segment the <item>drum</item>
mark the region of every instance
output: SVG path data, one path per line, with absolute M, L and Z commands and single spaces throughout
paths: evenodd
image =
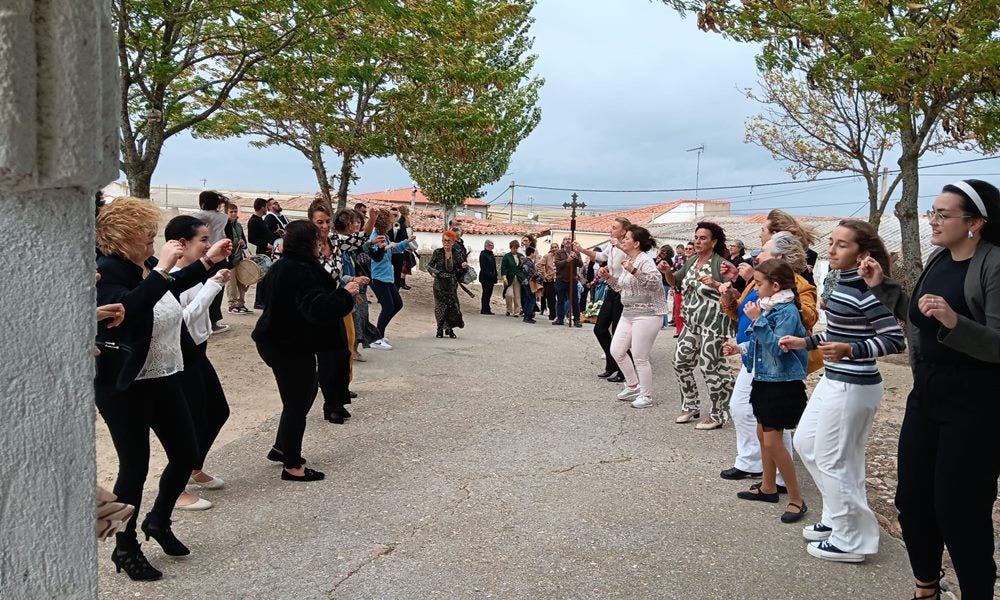
M 246 257 L 235 267 L 235 275 L 237 282 L 244 286 L 248 287 L 257 283 L 264 277 L 271 266 L 272 262 L 271 258 L 266 255 L 259 254 L 252 256 Z

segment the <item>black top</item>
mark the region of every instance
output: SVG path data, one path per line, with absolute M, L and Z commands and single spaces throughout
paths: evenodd
M 280 218 L 272 213 L 267 213 L 263 218 L 264 223 L 273 237 L 273 239 L 277 239 L 278 235 L 277 230 L 284 228 L 286 224 L 282 222 Z
M 492 251 L 482 250 L 479 256 L 479 266 L 480 270 L 478 279 L 481 284 L 496 284 L 498 281 L 498 276 L 495 255 Z
M 957 314 L 972 318 L 964 293 L 964 283 L 972 258 L 956 262 L 947 251 L 943 256 L 930 267 L 925 276 L 920 290 L 922 294 L 932 294 L 942 297 Z M 987 365 L 962 353 L 941 343 L 938 338 L 942 330 L 942 326 L 936 318 L 923 315 L 918 308 L 918 301 L 910 303 L 908 318 L 918 331 L 921 351 L 919 362 L 943 364 L 968 365 L 974 363 Z
M 806 247 L 806 260 L 808 268 L 801 273 L 800 274 L 810 285 L 815 286 L 814 276 L 812 267 L 815 267 L 818 259 L 818 253 L 810 248 Z
M 263 254 L 267 253 L 267 245 L 272 243 L 279 237 L 271 231 L 260 216 L 253 214 L 248 218 L 247 237 L 249 243 L 254 245 L 256 254 Z
M 125 318 L 119 326 L 109 329 L 103 324 L 98 324 L 96 340 L 102 351 L 96 359 L 96 371 L 95 384 L 113 385 L 120 390 L 127 390 L 145 363 L 151 341 L 154 317 L 153 308 L 166 292 L 171 292 L 176 295 L 207 279 L 208 274 L 201 260 L 171 274 L 173 282 L 158 274 L 151 273 L 143 279 L 143 269 L 126 259 L 103 255 L 97 262 L 97 271 L 102 275 L 97 284 L 97 306 L 121 302 L 125 310 Z M 182 350 L 189 351 L 193 344 L 182 322 Z M 150 258 L 145 265 L 151 270 L 156 264 L 156 258 Z
M 273 264 L 265 276 L 263 290 L 264 309 L 252 334 L 254 341 L 272 348 L 296 354 L 308 354 L 345 347 L 347 342 L 343 319 L 353 309 L 355 302 L 354 297 L 344 289 L 338 288 L 336 283 L 314 258 L 305 260 L 292 256 L 284 256 Z

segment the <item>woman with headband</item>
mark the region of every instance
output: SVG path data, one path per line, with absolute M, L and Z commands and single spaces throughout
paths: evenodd
M 903 536 L 915 580 L 915 598 L 939 598 L 943 548 L 949 548 L 964 600 L 993 599 L 996 574 L 992 509 L 997 496 L 1000 455 L 996 446 L 995 425 L 1000 415 L 995 376 L 1000 357 L 1000 193 L 995 186 L 980 180 L 966 180 L 945 186 L 926 215 L 932 228 L 931 244 L 940 247 L 928 259 L 910 297 L 871 260 L 864 260 L 859 271 L 876 296 L 907 324 L 914 385 L 907 402 L 898 448 L 898 484 L 895 501 Z

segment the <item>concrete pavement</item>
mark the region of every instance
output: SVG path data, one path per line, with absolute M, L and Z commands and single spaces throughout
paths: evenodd
M 551 327 L 544 317 L 534 326 L 515 319 L 470 314 L 458 340 L 434 339 L 432 330 L 415 338 L 392 338 L 394 351 L 368 351 L 353 388 L 362 397 L 349 408 L 355 416 L 346 426 L 334 426 L 320 419 L 319 401 L 311 416 L 303 451 L 311 466 L 327 473 L 326 481 L 305 484 L 279 481 L 280 467 L 264 459 L 277 419 L 213 453 L 211 463 L 229 484 L 224 491 L 204 493 L 217 504 L 210 512 L 175 513 L 175 533 L 193 550 L 190 558 L 166 558 L 154 542 L 143 543 L 150 561 L 166 574 L 160 582 L 138 583 L 112 571 L 110 544 L 100 547 L 101 598 L 141 598 L 726 598 L 905 598 L 911 593 L 908 565 L 900 543 L 885 535 L 880 553 L 862 565 L 831 564 L 807 556 L 800 528 L 820 516 L 821 501 L 804 468 L 799 468 L 810 513 L 801 524 L 783 525 L 777 520 L 784 506 L 738 501 L 734 494 L 748 483 L 723 481 L 717 473 L 732 464 L 735 434 L 731 426 L 713 433 L 675 424 L 677 387 L 668 362 L 675 344 L 666 330 L 661 334 L 654 355 L 657 407 L 638 411 L 613 398 L 619 387 L 595 378 L 603 362 L 590 325 L 578 330 Z

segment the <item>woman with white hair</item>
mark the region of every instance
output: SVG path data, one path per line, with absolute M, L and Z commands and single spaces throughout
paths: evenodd
M 750 403 L 750 399 L 753 376 L 745 367 L 741 367 L 730 402 L 730 407 L 737 437 L 737 454 L 734 466 L 721 472 L 720 476 L 725 479 L 736 480 L 760 476 L 763 470 L 760 441 L 757 436 L 757 422 Z M 806 267 L 806 254 L 800 239 L 789 231 L 780 231 L 772 234 L 763 247 L 758 259 L 762 261 L 772 258 L 784 259 L 796 274 L 796 282 L 801 305 L 802 322 L 808 333 L 818 320 L 816 289 L 801 276 Z M 746 305 L 759 300 L 753 277 L 753 266 L 747 261 L 737 267 L 739 278 L 749 282 L 741 294 L 730 284 L 724 284 L 720 301 L 726 314 L 737 323 L 736 342 L 741 343 L 750 339 L 746 331 L 752 322 L 743 310 Z M 822 365 L 822 356 L 816 351 L 809 354 L 808 372 L 813 372 Z M 758 492 L 774 498 L 785 489 L 784 482 L 779 473 L 775 490 L 758 490 Z M 783 436 L 783 446 L 792 454 L 792 434 L 786 430 Z M 726 274 L 735 280 L 735 274 L 730 270 Z

